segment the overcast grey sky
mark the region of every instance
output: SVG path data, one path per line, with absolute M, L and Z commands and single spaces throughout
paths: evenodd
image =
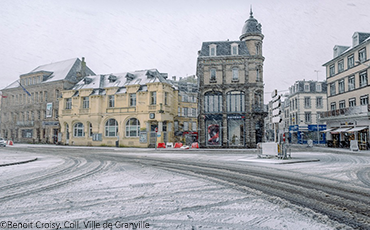
M 253 6 L 254 17 L 262 24 L 262 32 L 265 37 L 263 43 L 265 94 L 265 102 L 270 99 L 270 93 L 275 87 L 280 91 L 287 90 L 296 80 L 317 78 L 315 70 L 319 70 L 319 80 L 326 79 L 323 64 L 331 59 L 334 45 L 351 45 L 351 37 L 355 31 L 370 32 L 370 1 L 364 0 L 220 0 L 207 1 L 203 0 L 176 1 L 172 0 L 54 0 L 0 0 L 0 29 L 1 33 L 0 58 L 0 90 L 18 78 L 20 74 L 27 73 L 40 65 L 72 58 L 85 57 L 89 67 L 97 74 L 121 72 L 155 68 L 172 76 L 183 77 L 196 74 L 197 53 L 203 41 L 239 40 L 244 22 L 248 19 L 250 5 Z

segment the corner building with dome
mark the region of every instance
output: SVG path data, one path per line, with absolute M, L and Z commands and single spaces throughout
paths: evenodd
M 198 120 L 199 144 L 201 148 L 255 148 L 258 143 L 263 141 L 264 127 L 264 97 L 263 66 L 264 58 L 262 54 L 262 43 L 264 36 L 261 29 L 261 25 L 254 17 L 251 9 L 249 18 L 245 21 L 239 41 L 211 41 L 203 42 L 201 49 L 198 53 L 197 64 L 197 74 L 199 83 L 198 104 L 198 109 L 199 113 Z

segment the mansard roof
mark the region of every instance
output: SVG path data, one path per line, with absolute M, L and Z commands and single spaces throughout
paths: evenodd
M 132 85 L 139 85 L 143 86 L 149 83 L 167 83 L 172 85 L 170 81 L 167 80 L 167 74 L 161 73 L 156 69 L 150 69 L 146 70 L 141 70 L 129 72 L 106 74 L 96 75 L 92 76 L 88 76 L 80 81 L 74 86 L 72 90 L 91 89 L 103 89 L 113 87 L 117 87 L 120 89 L 116 92 L 120 93 L 125 92 L 124 87 Z
M 245 42 L 243 41 L 211 41 L 207 42 L 202 42 L 202 47 L 200 51 L 199 56 L 210 56 L 210 48 L 209 50 L 210 45 L 216 45 L 216 56 L 228 56 L 232 55 L 232 49 L 231 51 L 232 44 L 237 44 L 238 46 L 238 55 L 241 56 L 250 56 L 250 54 L 247 47 Z

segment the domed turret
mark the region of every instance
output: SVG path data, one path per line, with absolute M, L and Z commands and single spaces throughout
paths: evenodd
M 246 40 L 246 37 L 252 35 L 259 35 L 263 37 L 261 28 L 261 24 L 253 17 L 252 7 L 250 11 L 250 15 L 249 19 L 246 20 L 242 30 L 242 35 L 240 36 L 240 40 Z

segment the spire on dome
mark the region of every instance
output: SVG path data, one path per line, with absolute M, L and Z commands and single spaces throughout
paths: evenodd
M 250 18 L 254 18 L 253 17 L 252 5 L 250 5 Z

